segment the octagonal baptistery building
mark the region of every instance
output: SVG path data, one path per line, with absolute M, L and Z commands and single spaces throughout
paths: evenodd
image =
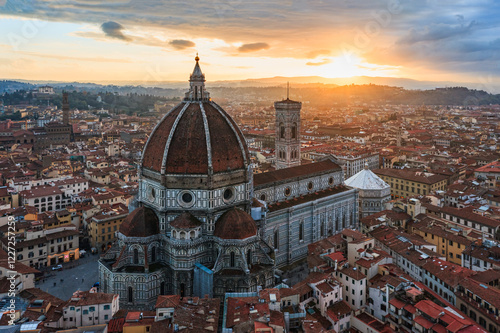
M 253 188 L 251 163 L 247 146 L 241 131 L 231 117 L 218 105 L 212 101 L 205 87 L 205 77 L 201 70 L 197 56 L 196 63 L 190 78 L 190 88 L 183 101 L 166 114 L 153 130 L 145 146 L 139 171 L 139 183 L 138 208 L 130 213 L 119 229 L 117 242 L 100 259 L 99 271 L 102 291 L 120 294 L 121 308 L 153 309 L 158 295 L 167 294 L 177 294 L 182 296 L 223 297 L 225 292 L 245 292 L 256 291 L 258 286 L 266 288 L 274 284 L 274 270 L 273 249 L 260 239 L 256 223 L 249 214 Z

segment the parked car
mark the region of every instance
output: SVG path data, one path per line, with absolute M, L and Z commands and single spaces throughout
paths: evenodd
M 63 266 L 60 264 L 57 265 L 53 267 L 52 266 L 52 270 L 57 270 L 59 271 L 63 269 Z

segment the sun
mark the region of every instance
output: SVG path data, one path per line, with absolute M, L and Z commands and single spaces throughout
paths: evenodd
M 387 66 L 382 66 L 375 64 L 370 64 L 360 57 L 352 54 L 350 55 L 325 58 L 315 63 L 307 63 L 312 67 L 310 71 L 315 75 L 327 78 L 345 78 L 357 76 L 393 76 L 398 69 L 397 67 Z

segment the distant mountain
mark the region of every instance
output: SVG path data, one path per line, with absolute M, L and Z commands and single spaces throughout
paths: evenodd
M 422 81 L 405 78 L 383 77 L 358 76 L 346 78 L 327 78 L 319 76 L 307 76 L 291 77 L 275 76 L 277 77 L 237 80 L 230 80 L 208 81 L 206 86 L 213 87 L 257 87 L 284 86 L 288 81 L 292 84 L 307 85 L 315 84 L 322 85 L 335 85 L 339 86 L 352 84 L 361 85 L 370 84 L 401 87 L 407 89 L 432 89 L 440 87 L 452 87 L 461 86 L 473 89 L 486 89 L 480 83 L 464 82 L 438 81 Z M 132 86 L 155 87 L 173 89 L 185 89 L 187 86 L 186 81 L 119 81 L 111 83 L 109 82 L 67 82 L 44 80 L 31 81 L 25 80 L 11 80 L 22 83 L 29 83 L 33 85 L 50 85 L 56 87 L 73 86 L 83 88 L 95 88 L 101 86 L 115 87 L 128 86 Z M 496 93 L 500 91 L 489 92 Z
M 354 103 L 377 103 L 419 105 L 477 105 L 500 104 L 500 94 L 492 94 L 480 89 L 472 89 L 449 82 L 418 81 L 409 79 L 378 77 L 360 77 L 327 79 L 317 76 L 307 77 L 279 77 L 256 79 L 211 82 L 207 84 L 212 96 L 220 101 L 229 101 L 234 100 L 234 96 L 245 96 L 244 101 L 251 104 L 266 106 L 286 96 L 285 86 L 287 81 L 292 84 L 291 97 L 316 106 L 330 107 L 334 104 L 348 105 Z M 122 96 L 127 95 L 137 95 L 141 96 L 150 95 L 170 99 L 174 98 L 178 99 L 183 97 L 187 87 L 186 82 L 156 82 L 136 84 L 129 82 L 125 85 L 103 85 L 96 83 L 84 83 L 74 82 L 70 83 L 58 82 L 36 81 L 37 85 L 48 84 L 54 87 L 59 94 L 62 90 L 105 95 L 113 94 Z M 9 80 L 0 82 L 0 94 L 9 93 L 19 90 L 29 90 L 37 87 L 32 82 L 28 83 Z M 0 104 L 4 98 L 6 104 L 9 98 L 0 96 Z
M 471 83 L 444 81 L 421 81 L 404 78 L 381 77 L 358 76 L 346 78 L 326 78 L 318 76 L 288 77 L 276 76 L 278 77 L 242 80 L 222 81 L 216 81 L 209 84 L 213 86 L 222 86 L 245 87 L 266 86 L 285 85 L 288 81 L 292 84 L 311 84 L 334 85 L 340 86 L 353 84 L 358 85 L 363 85 L 370 84 L 401 87 L 407 89 L 432 89 L 440 87 L 447 87 L 464 86 L 476 89 L 485 89 L 478 83 Z

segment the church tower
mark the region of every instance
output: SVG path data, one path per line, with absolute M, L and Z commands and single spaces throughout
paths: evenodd
M 286 168 L 301 165 L 300 142 L 300 118 L 301 104 L 302 103 L 290 100 L 288 96 L 286 100 L 279 101 L 274 103 L 276 114 L 276 128 L 275 149 L 276 169 Z

